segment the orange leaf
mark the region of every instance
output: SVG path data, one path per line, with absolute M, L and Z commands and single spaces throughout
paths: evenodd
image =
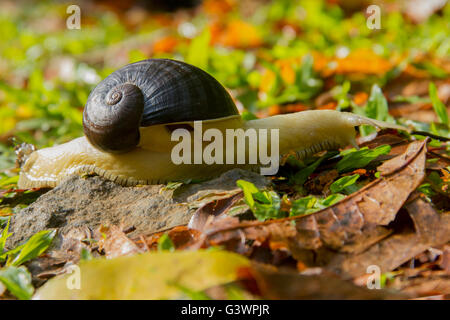
M 173 52 L 175 48 L 178 44 L 178 39 L 172 36 L 166 36 L 156 41 L 153 45 L 153 52 L 156 53 L 168 53 Z

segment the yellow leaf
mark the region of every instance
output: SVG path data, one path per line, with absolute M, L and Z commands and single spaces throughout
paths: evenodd
M 125 256 L 113 259 L 98 259 L 82 262 L 79 269 L 75 268 L 72 273 L 58 276 L 50 280 L 36 292 L 34 299 L 175 299 L 182 296 L 179 286 L 195 291 L 201 291 L 214 286 L 231 282 L 237 279 L 237 272 L 239 268 L 249 266 L 249 261 L 242 256 L 229 252 L 200 250 L 198 251 L 157 252 L 152 252 L 131 256 Z M 78 282 L 80 289 L 76 289 Z

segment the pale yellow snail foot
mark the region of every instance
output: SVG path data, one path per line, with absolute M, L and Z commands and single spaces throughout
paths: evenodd
M 142 139 L 142 144 L 131 151 L 120 154 L 115 154 L 101 151 L 91 145 L 85 137 L 78 138 L 61 145 L 36 151 L 32 153 L 22 168 L 18 184 L 20 188 L 54 187 L 69 176 L 76 175 L 94 173 L 125 186 L 130 186 L 140 184 L 154 184 L 193 179 L 203 179 L 213 177 L 232 168 L 258 169 L 258 165 L 218 164 L 185 164 L 177 165 L 173 163 L 170 152 L 175 143 L 170 140 L 170 132 L 164 130 L 165 126 L 160 125 L 141 129 Z M 333 149 L 355 143 L 355 126 L 363 124 L 379 127 L 385 127 L 406 130 L 405 128 L 397 125 L 370 119 L 354 114 L 328 110 L 306 111 L 293 114 L 275 116 L 269 118 L 253 120 L 243 123 L 239 119 L 233 118 L 217 121 L 206 122 L 205 129 L 217 127 L 223 133 L 227 128 L 260 129 L 279 129 L 279 152 L 281 156 L 295 150 L 297 158 L 304 158 L 309 155 L 325 150 Z M 149 137 L 159 140 L 158 144 L 151 145 Z

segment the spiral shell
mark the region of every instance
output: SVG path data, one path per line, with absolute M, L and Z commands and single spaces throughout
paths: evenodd
M 179 61 L 167 59 L 150 59 L 128 65 L 116 71 L 99 83 L 89 96 L 83 115 L 83 123 L 85 135 L 94 146 L 104 151 L 111 152 L 126 152 L 139 144 L 139 127 L 199 120 L 210 120 L 239 114 L 233 100 L 221 84 L 206 72 L 194 66 Z

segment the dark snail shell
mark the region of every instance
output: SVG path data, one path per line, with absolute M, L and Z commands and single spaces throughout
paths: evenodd
M 89 96 L 83 115 L 83 122 L 84 132 L 90 143 L 102 150 L 110 152 L 125 152 L 135 147 L 139 142 L 139 127 L 189 121 L 215 119 L 239 114 L 235 105 L 228 93 L 221 84 L 205 71 L 191 65 L 178 61 L 167 59 L 150 59 L 128 65 L 114 72 L 97 85 Z

